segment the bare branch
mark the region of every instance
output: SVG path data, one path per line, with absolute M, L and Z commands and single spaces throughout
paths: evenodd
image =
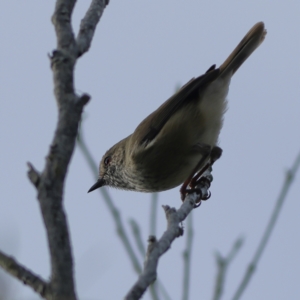
M 74 150 L 79 124 L 83 109 L 91 97 L 86 94 L 79 96 L 74 93 L 74 68 L 78 55 L 78 46 L 75 40 L 71 23 L 71 18 L 76 0 L 57 0 L 52 20 L 55 28 L 57 39 L 57 48 L 50 57 L 54 81 L 54 91 L 58 106 L 58 121 L 53 140 L 51 144 L 44 169 L 41 174 L 29 163 L 28 177 L 37 189 L 40 206 L 47 234 L 51 260 L 51 278 L 48 284 L 25 268 L 20 265 L 13 259 L 0 252 L 0 265 L 12 275 L 29 285 L 43 297 L 53 300 L 75 300 L 76 296 L 73 275 L 73 261 L 67 221 L 63 206 L 63 195 L 64 183 L 70 161 Z M 80 54 L 87 51 L 91 42 L 96 26 L 99 21 L 108 0 L 93 1 L 90 8 L 85 17 L 81 27 L 80 38 Z
M 49 291 L 49 287 L 47 283 L 42 279 L 26 268 L 21 265 L 17 262 L 16 262 L 14 258 L 7 255 L 0 251 L 0 266 L 7 272 L 14 277 L 18 279 L 24 283 L 24 284 L 29 286 L 42 297 L 46 297 Z
M 156 235 L 157 216 L 158 198 L 158 193 L 152 193 L 151 197 L 150 220 L 150 235 Z
M 229 253 L 226 257 L 224 257 L 219 253 L 217 251 L 216 255 L 216 259 L 218 270 L 216 278 L 215 288 L 214 291 L 213 300 L 220 300 L 223 293 L 226 274 L 227 271 L 230 264 L 237 254 L 243 244 L 243 240 L 244 241 L 242 237 L 239 237 L 235 242 L 232 247 L 231 251 Z
M 130 219 L 129 222 L 134 239 L 139 251 L 143 258 L 144 256 L 146 251 L 143 242 L 141 235 L 141 233 L 140 228 L 138 224 L 134 219 Z
M 46 164 L 44 169 L 39 177 L 38 174 L 30 164 L 29 177 L 36 186 L 38 190 L 38 197 L 44 222 L 46 229 L 51 258 L 51 280 L 49 284 L 51 291 L 51 299 L 56 300 L 70 300 L 76 299 L 75 289 L 73 275 L 73 261 L 67 221 L 63 206 L 63 196 L 64 182 L 70 161 L 74 150 L 77 134 L 79 124 L 84 105 L 88 102 L 90 97 L 86 94 L 79 96 L 75 94 L 74 87 L 74 68 L 78 54 L 77 46 L 74 36 L 71 24 L 71 16 L 75 4 L 75 0 L 57 0 L 54 14 L 52 18 L 57 37 L 57 48 L 50 57 L 54 80 L 54 90 L 59 110 L 58 121 L 53 140 L 46 160 Z M 101 17 L 99 16 L 97 22 L 93 21 L 94 28 Z
M 143 294 L 147 288 L 156 278 L 156 271 L 158 263 L 159 257 L 169 249 L 171 244 L 175 238 L 181 236 L 183 233 L 183 229 L 179 226 L 180 222 L 184 220 L 187 215 L 194 207 L 194 203 L 188 200 L 185 200 L 181 207 L 177 212 L 175 208 L 171 208 L 168 206 L 163 206 L 165 211 L 168 223 L 168 227 L 167 230 L 159 241 L 156 241 L 155 236 L 150 236 L 148 241 L 149 243 L 145 262 L 143 271 L 138 280 L 134 285 L 125 298 L 127 300 L 139 299 Z
M 29 169 L 27 173 L 29 179 L 33 185 L 34 185 L 37 189 L 40 181 L 40 174 L 34 167 L 30 162 L 27 162 L 27 165 Z
M 76 0 L 57 0 L 54 13 L 52 17 L 52 22 L 55 28 L 57 40 L 57 49 L 61 50 L 65 50 L 74 53 L 76 50 L 76 45 L 73 32 L 71 21 L 71 17 L 75 4 Z
M 156 279 L 156 272 L 159 258 L 170 248 L 172 242 L 178 237 L 183 236 L 183 230 L 180 224 L 188 215 L 192 211 L 199 196 L 195 193 L 194 193 L 187 196 L 181 207 L 177 210 L 168 206 L 163 206 L 165 211 L 168 224 L 167 229 L 159 241 L 156 241 L 155 237 L 151 236 L 149 238 L 149 243 L 145 262 L 143 271 L 140 275 L 137 281 L 128 293 L 125 298 L 127 300 L 131 300 L 140 299 L 140 298 L 146 290 L 149 285 Z M 203 195 L 207 193 L 207 187 L 203 187 L 201 191 Z
M 146 252 L 141 235 L 140 228 L 136 221 L 132 219 L 129 222 L 135 242 L 139 250 L 140 254 L 144 257 Z M 162 283 L 158 278 L 157 280 L 150 285 L 150 293 L 153 300 L 158 299 L 159 299 L 158 295 L 157 294 L 159 288 L 159 292 L 161 292 L 163 300 L 164 299 L 171 299 Z M 158 193 L 154 193 L 153 195 L 157 194 Z
M 93 0 L 84 18 L 82 19 L 78 36 L 77 37 L 78 57 L 80 56 L 87 51 L 90 47 L 91 43 L 96 27 L 97 24 L 102 15 L 105 8 L 109 1 L 101 0 Z
M 64 182 L 68 167 L 74 148 L 77 134 L 77 130 L 84 104 L 87 103 L 89 96 L 85 95 L 79 97 L 74 93 L 73 86 L 73 79 L 74 61 L 70 59 L 65 59 L 68 55 L 62 52 L 54 51 L 52 58 L 52 67 L 54 75 L 54 81 L 56 98 L 59 105 L 59 113 L 58 122 L 54 138 L 47 157 L 45 168 L 41 175 L 38 190 L 38 197 L 47 233 L 51 257 L 51 289 L 58 295 L 56 299 L 76 299 L 74 288 L 73 273 L 73 262 L 67 222 L 62 203 Z
M 268 224 L 252 260 L 249 264 L 245 272 L 244 276 L 233 297 L 233 300 L 238 300 L 241 296 L 248 284 L 256 268 L 260 258 L 266 246 L 272 232 L 274 228 L 280 212 L 283 204 L 286 198 L 288 192 L 299 168 L 300 164 L 300 152 L 299 152 L 290 170 L 287 171 L 285 179 L 281 190 L 272 213 Z
M 193 238 L 194 234 L 192 218 L 192 213 L 188 216 L 187 220 L 186 229 L 187 234 L 186 239 L 186 247 L 183 253 L 184 266 L 183 279 L 183 290 L 182 299 L 184 300 L 188 300 L 189 298 L 190 285 L 191 263 L 191 257 Z
M 89 96 L 85 94 L 80 97 L 75 94 L 74 89 L 74 68 L 78 52 L 71 25 L 71 15 L 75 4 L 75 0 L 57 0 L 54 14 L 52 20 L 56 31 L 57 39 L 57 50 L 55 50 L 50 58 L 54 79 L 54 90 L 59 109 L 59 113 L 58 122 L 54 137 L 47 159 L 45 168 L 40 178 L 40 182 L 38 188 L 38 198 L 40 202 L 43 217 L 47 232 L 51 258 L 52 275 L 51 276 L 51 287 L 56 295 L 64 299 L 76 299 L 73 277 L 73 264 L 71 248 L 66 217 L 63 209 L 62 200 L 64 182 L 70 160 L 74 150 L 79 123 L 84 105 L 88 102 Z M 95 27 L 100 18 L 100 16 L 94 24 Z

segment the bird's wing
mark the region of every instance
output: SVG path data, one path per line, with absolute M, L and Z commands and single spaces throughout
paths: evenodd
M 155 138 L 173 114 L 185 105 L 191 102 L 197 100 L 202 89 L 205 89 L 206 86 L 217 78 L 220 72 L 219 69 L 215 69 L 215 65 L 212 65 L 204 75 L 192 79 L 183 86 L 172 96 L 166 101 L 162 105 L 139 124 L 134 133 L 132 137 L 138 147 L 139 146 L 144 145 L 145 146 Z
M 214 65 L 202 76 L 192 79 L 186 84 L 170 98 L 165 102 L 155 111 L 139 124 L 132 136 L 132 141 L 134 141 L 136 147 L 146 146 L 156 137 L 173 114 L 187 104 L 193 101 L 199 101 L 199 93 L 205 90 L 206 87 L 219 76 L 224 78 L 228 76 L 232 76 L 235 72 L 257 47 L 261 44 L 265 37 L 266 33 L 263 22 L 259 22 L 253 26 L 250 30 L 230 55 L 220 67 L 216 70 Z

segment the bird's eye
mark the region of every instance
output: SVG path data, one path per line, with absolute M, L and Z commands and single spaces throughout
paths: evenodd
M 105 157 L 104 161 L 104 165 L 107 166 L 108 166 L 111 161 L 111 156 L 106 156 L 108 157 Z

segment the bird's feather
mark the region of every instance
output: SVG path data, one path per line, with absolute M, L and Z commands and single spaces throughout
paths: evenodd
M 204 90 L 206 86 L 217 78 L 220 72 L 219 69 L 212 69 L 205 74 L 196 78 L 192 79 L 187 83 L 171 97 L 165 102 L 155 111 L 140 123 L 133 134 L 133 138 L 137 143 L 137 145 L 143 145 L 145 146 L 154 139 L 169 119 L 180 109 L 185 105 L 189 104 L 192 101 L 198 100 L 199 90 L 203 89 Z

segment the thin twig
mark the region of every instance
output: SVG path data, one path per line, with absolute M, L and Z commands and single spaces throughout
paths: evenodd
M 157 280 L 150 285 L 150 293 L 153 300 L 159 299 L 158 294 L 158 289 L 164 299 L 168 300 L 172 300 L 171 299 L 162 283 L 158 278 Z M 143 257 L 145 256 L 146 250 L 144 246 L 140 231 L 140 229 L 138 225 L 134 220 L 130 220 L 130 224 L 133 234 L 136 243 L 140 253 Z
M 167 300 L 171 300 L 171 298 L 167 291 L 163 285 L 161 281 L 159 281 L 159 279 L 155 282 L 154 283 L 155 285 L 156 283 L 159 289 L 160 294 L 163 298 L 163 299 Z
M 156 235 L 156 229 L 157 217 L 158 197 L 158 193 L 152 193 L 151 198 L 150 207 L 151 205 L 150 212 L 150 230 L 149 234 L 152 235 Z M 157 294 L 157 289 L 158 287 L 162 288 L 163 294 L 164 294 L 165 290 L 163 286 L 160 282 L 156 281 L 150 285 L 150 286 L 149 290 L 153 300 L 159 299 L 158 295 Z
M 42 297 L 46 297 L 49 293 L 49 287 L 46 281 L 45 281 L 31 271 L 24 267 L 15 260 L 14 258 L 7 255 L 0 251 L 0 266 L 7 272 L 14 277 L 18 279 L 30 287 Z
M 146 259 L 144 265 L 144 269 L 138 280 L 134 285 L 125 298 L 127 300 L 133 300 L 138 299 L 142 296 L 146 289 L 156 278 L 156 271 L 158 263 L 160 256 L 166 252 L 170 248 L 171 244 L 175 239 L 183 234 L 183 229 L 179 225 L 186 217 L 194 207 L 193 201 L 189 200 L 190 196 L 188 196 L 186 201 L 182 204 L 181 208 L 177 212 L 175 209 L 168 206 L 164 206 L 164 208 L 168 222 L 168 227 L 167 229 L 159 241 L 156 241 L 155 237 L 150 237 L 149 242 Z
M 82 20 L 80 25 L 80 29 L 77 37 L 78 57 L 80 56 L 84 53 L 90 48 L 91 42 L 95 32 L 96 26 L 100 19 L 105 8 L 109 1 L 105 1 L 93 0 L 85 16 Z
M 140 228 L 136 221 L 134 219 L 130 219 L 129 221 L 129 225 L 130 225 L 133 236 L 136 244 L 139 251 L 143 258 L 145 255 L 146 251 L 145 247 L 143 243 L 143 238 L 142 240 Z
M 186 196 L 185 200 L 179 209 L 177 210 L 168 206 L 163 206 L 165 211 L 168 224 L 167 229 L 158 242 L 154 236 L 149 236 L 149 243 L 145 261 L 143 271 L 140 275 L 137 281 L 133 286 L 128 293 L 125 298 L 127 300 L 133 300 L 140 299 L 146 290 L 149 285 L 156 279 L 156 272 L 159 258 L 169 249 L 173 241 L 178 237 L 183 236 L 183 228 L 179 226 L 184 219 L 188 216 L 195 206 L 195 204 L 199 197 L 198 193 L 193 193 Z M 209 186 L 205 184 L 199 188 L 202 195 L 207 195 Z M 211 183 L 212 177 L 208 171 L 204 175 L 207 179 Z
M 150 284 L 149 291 L 152 299 L 155 300 L 159 300 L 159 298 L 157 288 L 157 282 L 152 282 L 154 283 Z
M 34 167 L 30 162 L 27 162 L 27 165 L 29 169 L 27 174 L 29 179 L 30 179 L 31 182 L 37 189 L 40 181 L 40 174 Z
M 146 250 L 144 246 L 140 228 L 138 224 L 135 220 L 131 219 L 130 218 L 129 223 L 134 240 L 142 257 L 145 257 Z
M 287 171 L 283 185 L 279 195 L 267 226 L 260 242 L 252 260 L 249 264 L 245 272 L 244 276 L 233 297 L 233 300 L 238 300 L 241 296 L 248 284 L 253 274 L 257 267 L 257 265 L 266 246 L 272 232 L 274 228 L 283 204 L 286 198 L 288 192 L 294 179 L 300 165 L 300 151 L 291 169 Z
M 136 255 L 130 242 L 127 234 L 125 230 L 125 225 L 124 225 L 119 211 L 116 207 L 106 188 L 102 186 L 102 188 L 98 190 L 103 197 L 106 204 L 114 220 L 117 232 L 122 242 L 129 257 L 133 267 L 135 271 L 139 274 L 141 271 L 141 265 Z M 77 143 L 92 172 L 94 178 L 97 179 L 98 177 L 98 168 L 85 142 L 83 136 L 83 132 L 81 128 L 77 138 Z
M 137 223 L 132 218 L 129 223 L 131 227 L 133 233 L 134 239 L 141 255 L 144 257 L 146 252 L 141 235 L 140 229 Z M 171 299 L 161 281 L 159 281 L 159 279 L 150 285 L 150 293 L 152 297 L 153 300 L 158 299 L 159 299 L 157 290 L 158 289 L 164 299 L 168 300 L 172 300 Z
M 183 253 L 184 268 L 183 275 L 183 290 L 182 299 L 184 300 L 188 300 L 189 298 L 190 285 L 191 261 L 192 246 L 194 233 L 193 228 L 192 216 L 193 214 L 191 212 L 187 218 L 186 225 L 186 233 L 187 231 L 186 240 L 186 247 Z
M 144 257 L 146 252 L 141 235 L 140 229 L 139 226 L 135 220 L 131 219 L 129 222 L 132 232 L 135 242 L 141 255 Z M 153 300 L 159 300 L 159 298 L 157 290 L 157 282 L 154 282 L 150 285 L 149 290 L 150 294 Z
M 230 264 L 237 254 L 241 247 L 244 241 L 242 237 L 241 237 L 237 239 L 233 245 L 231 250 L 227 256 L 228 257 L 223 257 L 218 251 L 216 254 L 216 259 L 218 270 L 216 278 L 215 288 L 214 291 L 213 300 L 219 300 L 221 297 L 223 293 L 226 275 L 226 273 Z
M 156 235 L 156 231 L 157 217 L 158 199 L 158 193 L 152 193 L 151 198 L 151 199 L 150 206 L 151 204 L 150 213 L 150 227 L 149 225 L 150 230 L 149 234 L 152 235 Z

